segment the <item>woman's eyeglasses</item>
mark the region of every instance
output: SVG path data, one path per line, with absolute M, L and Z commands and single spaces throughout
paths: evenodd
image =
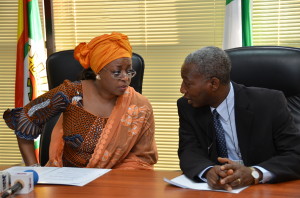
M 125 72 L 119 71 L 111 71 L 105 68 L 102 69 L 109 72 L 111 72 L 112 79 L 113 78 L 118 80 L 121 79 L 125 77 L 127 77 L 131 79 L 132 78 L 136 75 L 136 71 L 132 69 Z

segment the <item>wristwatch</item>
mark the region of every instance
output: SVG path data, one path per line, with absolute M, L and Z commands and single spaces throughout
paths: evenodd
M 251 170 L 251 174 L 254 179 L 254 184 L 258 184 L 259 182 L 259 176 L 260 176 L 258 171 L 254 168 L 253 167 L 249 167 Z

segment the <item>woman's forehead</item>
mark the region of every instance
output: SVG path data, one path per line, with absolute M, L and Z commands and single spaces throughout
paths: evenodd
M 129 65 L 129 68 L 132 64 L 132 59 L 127 57 L 123 57 L 125 58 L 119 58 L 111 62 L 106 66 L 111 67 L 128 67 Z

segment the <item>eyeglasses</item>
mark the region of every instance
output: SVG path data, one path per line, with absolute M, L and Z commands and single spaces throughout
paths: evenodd
M 136 71 L 132 69 L 128 70 L 124 75 L 124 72 L 120 71 L 111 71 L 106 68 L 103 68 L 103 70 L 110 72 L 111 72 L 112 79 L 113 78 L 118 80 L 121 79 L 125 77 L 127 77 L 131 79 L 132 78 L 136 75 Z

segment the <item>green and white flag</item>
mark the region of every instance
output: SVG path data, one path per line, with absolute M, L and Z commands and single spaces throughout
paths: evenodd
M 238 47 L 247 46 L 251 46 L 252 44 L 252 25 L 251 21 L 252 11 L 252 0 L 226 0 L 226 11 L 224 27 L 223 49 L 228 49 Z

